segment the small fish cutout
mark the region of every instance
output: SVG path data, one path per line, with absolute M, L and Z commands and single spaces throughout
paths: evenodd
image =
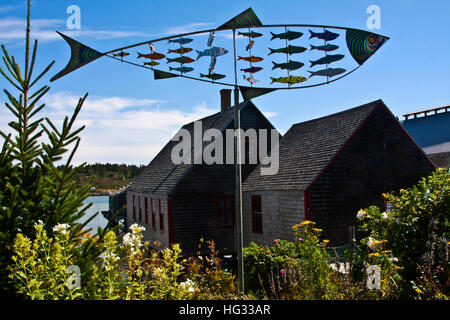
M 246 80 L 252 84 L 254 84 L 258 82 L 260 81 L 253 76 L 248 77 L 245 75 L 243 75 L 243 79 Z
M 255 41 L 254 40 L 250 40 L 249 43 L 246 48 L 246 51 L 249 51 L 253 46 Z
M 195 69 L 191 67 L 187 67 L 183 66 L 184 67 L 180 67 L 174 68 L 170 67 L 168 68 L 172 71 L 177 71 L 182 73 L 186 73 L 190 72 L 194 70 Z
M 180 37 L 182 38 L 172 39 L 174 40 L 170 39 L 169 38 L 168 43 L 178 43 L 182 45 L 185 44 L 189 43 L 193 41 L 194 40 L 190 38 L 186 38 Z
M 309 78 L 313 77 L 314 76 L 321 76 L 332 77 L 343 73 L 346 72 L 346 69 L 340 68 L 329 68 L 325 69 L 317 71 L 308 71 L 310 74 Z
M 339 46 L 331 44 L 326 44 L 328 45 L 317 46 L 309 45 L 311 46 L 310 50 L 318 50 L 326 52 L 330 52 L 335 50 L 339 48 Z
M 326 41 L 330 41 L 334 40 L 339 37 L 339 34 L 331 32 L 327 30 L 324 31 L 326 32 L 320 33 L 316 33 L 310 30 L 309 29 L 310 34 L 310 38 L 308 39 L 316 38 L 321 39 Z
M 185 56 L 180 56 L 182 57 L 172 58 L 174 59 L 168 58 L 167 59 L 167 63 L 177 62 L 178 63 L 185 64 L 194 62 L 195 60 L 189 57 Z
M 157 60 L 163 59 L 165 56 L 165 55 L 160 53 L 154 52 L 150 54 L 144 54 L 138 53 L 138 57 L 136 58 L 145 58 Z
M 303 34 L 302 32 L 297 32 L 291 31 L 287 30 L 289 31 L 283 33 L 277 34 L 270 32 L 272 36 L 272 37 L 270 40 L 278 39 L 293 40 L 300 38 Z
M 261 37 L 263 34 L 252 31 L 250 32 L 238 32 L 238 36 L 245 36 L 250 38 L 254 38 Z
M 337 55 L 328 55 L 319 59 L 314 61 L 310 61 L 311 65 L 310 67 L 312 67 L 316 65 L 325 64 L 329 64 L 340 60 L 344 58 L 344 55 L 340 54 L 335 54 Z
M 208 74 L 211 74 L 213 71 L 217 60 L 216 57 L 212 56 L 211 58 L 211 62 L 208 70 Z
M 124 59 L 122 58 L 129 55 L 129 53 L 125 52 L 122 51 L 122 52 L 114 54 L 112 55 L 115 57 L 120 57 L 122 59 Z
M 168 53 L 174 53 L 183 54 L 191 52 L 194 49 L 190 48 L 180 47 L 180 48 L 172 50 L 170 49 L 169 48 Z
M 271 81 L 272 80 L 271 84 L 276 83 L 274 82 L 283 83 L 287 83 L 291 85 L 302 82 L 307 81 L 307 78 L 298 76 L 291 76 L 287 77 L 282 77 L 276 78 L 270 77 Z
M 269 48 L 270 52 L 268 55 L 270 55 L 274 53 L 286 53 L 290 55 L 293 54 L 297 53 L 301 53 L 307 50 L 306 48 L 299 46 L 293 46 L 289 45 L 289 46 L 284 48 L 274 49 Z
M 213 42 L 215 36 L 215 32 L 213 31 L 211 32 L 210 33 L 208 38 L 207 45 L 208 47 L 212 46 L 212 42 Z
M 265 60 L 263 58 L 254 56 L 244 57 L 238 56 L 238 60 L 242 60 L 254 63 L 257 62 L 261 62 L 259 61 Z
M 212 80 L 218 80 L 226 77 L 225 75 L 214 73 L 205 75 L 200 73 L 200 77 L 204 77 L 208 78 Z
M 160 63 L 156 61 L 152 61 L 150 62 L 146 62 L 142 63 L 145 65 L 154 66 L 161 64 Z
M 276 63 L 272 61 L 273 65 L 272 71 L 273 70 L 277 68 L 284 69 L 292 71 L 292 70 L 296 70 L 304 66 L 304 63 L 300 62 L 294 61 L 289 60 L 287 63 Z
M 263 69 L 262 67 L 249 67 L 251 68 L 241 69 L 240 69 L 241 71 L 251 73 L 255 73 Z
M 196 60 L 204 56 L 210 56 L 217 57 L 225 54 L 229 52 L 225 48 L 217 47 L 213 47 L 202 51 L 196 50 L 196 51 L 198 55 Z

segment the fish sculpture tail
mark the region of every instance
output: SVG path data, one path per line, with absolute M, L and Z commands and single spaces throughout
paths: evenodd
M 237 60 L 244 60 L 243 57 L 240 56 L 239 55 Z
M 269 48 L 270 52 L 268 55 L 270 55 L 276 52 L 274 49 Z
M 316 35 L 313 31 L 309 30 L 310 34 L 310 38 L 308 39 L 314 38 Z
M 194 50 L 196 51 L 198 55 L 196 59 L 197 60 L 201 57 L 203 56 L 202 52 L 198 50 Z
M 272 32 L 270 32 L 272 36 L 272 38 L 270 40 L 276 39 L 277 37 L 277 35 Z
M 272 77 L 270 77 L 271 81 L 270 85 L 271 84 L 272 84 L 276 82 L 276 79 Z
M 316 64 L 312 61 L 308 61 L 312 64 L 311 65 L 310 67 L 312 67 Z
M 140 58 L 143 57 L 143 54 L 142 54 L 138 52 L 138 57 L 136 58 Z
M 315 75 L 314 72 L 310 71 L 308 71 L 310 74 L 309 78 L 310 78 Z
M 272 61 L 273 65 L 272 70 L 276 69 L 276 68 L 280 66 L 276 63 Z
M 316 49 L 316 47 L 312 45 L 309 46 L 311 46 L 310 51 Z

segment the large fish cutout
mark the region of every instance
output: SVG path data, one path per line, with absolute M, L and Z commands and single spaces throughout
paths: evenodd
M 253 86 L 249 89 L 241 89 L 241 93 L 247 97 L 255 97 L 275 90 L 308 88 L 328 84 L 348 76 L 368 60 L 389 38 L 378 34 L 351 28 L 298 24 L 278 24 L 263 25 L 252 9 L 249 8 L 217 28 L 191 32 L 144 41 L 104 52 L 100 52 L 65 35 L 59 33 L 70 46 L 71 56 L 68 65 L 51 79 L 52 82 L 83 66 L 104 56 L 154 73 L 154 79 L 164 79 L 177 77 L 234 87 L 247 88 L 248 82 Z M 250 45 L 235 45 L 237 36 L 247 38 Z M 250 79 L 256 71 L 259 77 L 257 82 Z M 167 63 L 161 59 L 166 56 L 160 52 L 168 52 Z M 213 42 L 220 42 L 220 46 L 212 46 Z M 207 60 L 203 56 L 210 56 L 210 64 Z M 266 59 L 269 55 L 275 59 Z M 291 72 L 295 72 L 295 79 Z

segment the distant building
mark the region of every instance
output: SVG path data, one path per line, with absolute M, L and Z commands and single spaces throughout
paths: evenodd
M 260 244 L 271 244 L 274 239 L 293 239 L 292 226 L 306 219 L 314 220 L 319 228 L 324 229 L 324 236 L 337 246 L 348 242 L 348 227 L 356 224 L 356 214 L 359 209 L 372 205 L 383 206 L 382 193 L 409 187 L 433 171 L 434 166 L 423 151 L 399 123 L 382 101 L 378 100 L 362 106 L 317 119 L 293 125 L 280 141 L 279 150 L 279 170 L 277 174 L 262 176 L 259 169 L 261 165 L 243 165 L 243 212 L 244 246 L 253 241 Z M 145 239 L 150 241 L 157 240 L 165 248 L 171 243 L 180 243 L 185 254 L 195 254 L 200 238 L 215 240 L 218 249 L 225 251 L 235 251 L 234 198 L 234 165 L 174 165 L 169 154 L 177 142 L 170 141 L 131 184 L 127 193 L 127 215 L 128 225 L 136 222 L 146 226 Z M 251 101 L 240 103 L 242 128 L 274 128 Z M 203 129 L 214 128 L 222 130 L 233 127 L 234 113 L 232 107 L 224 107 L 222 111 L 202 119 Z M 184 126 L 190 133 L 193 129 L 193 122 Z
M 415 112 L 404 115 L 404 120 L 401 122 L 404 127 L 414 139 L 423 149 L 427 153 L 429 157 L 437 167 L 450 168 L 450 105 Z

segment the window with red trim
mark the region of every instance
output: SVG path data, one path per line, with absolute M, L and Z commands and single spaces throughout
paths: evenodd
M 155 199 L 151 199 L 151 210 L 152 218 L 151 216 L 152 220 L 152 226 L 155 230 L 156 226 L 156 220 L 155 215 L 156 217 L 155 210 L 156 207 L 154 203 Z
M 217 224 L 217 228 L 233 228 L 234 226 L 235 215 L 234 214 L 234 196 L 230 195 L 218 195 L 216 198 L 216 208 Z
M 145 220 L 145 224 L 149 225 L 148 224 L 148 198 L 144 197 L 144 210 Z
M 161 199 L 158 199 L 159 212 L 160 226 L 160 230 L 164 230 L 164 217 L 163 213 L 161 209 Z
M 133 218 L 135 222 L 136 219 L 136 212 L 135 201 L 135 197 L 133 194 L 133 201 L 132 199 L 133 205 Z
M 252 221 L 252 229 L 253 233 L 261 233 L 263 232 L 262 223 L 262 206 L 261 195 L 252 195 L 251 198 Z
M 141 201 L 141 197 L 138 197 L 139 205 L 139 221 L 142 221 L 142 212 Z

